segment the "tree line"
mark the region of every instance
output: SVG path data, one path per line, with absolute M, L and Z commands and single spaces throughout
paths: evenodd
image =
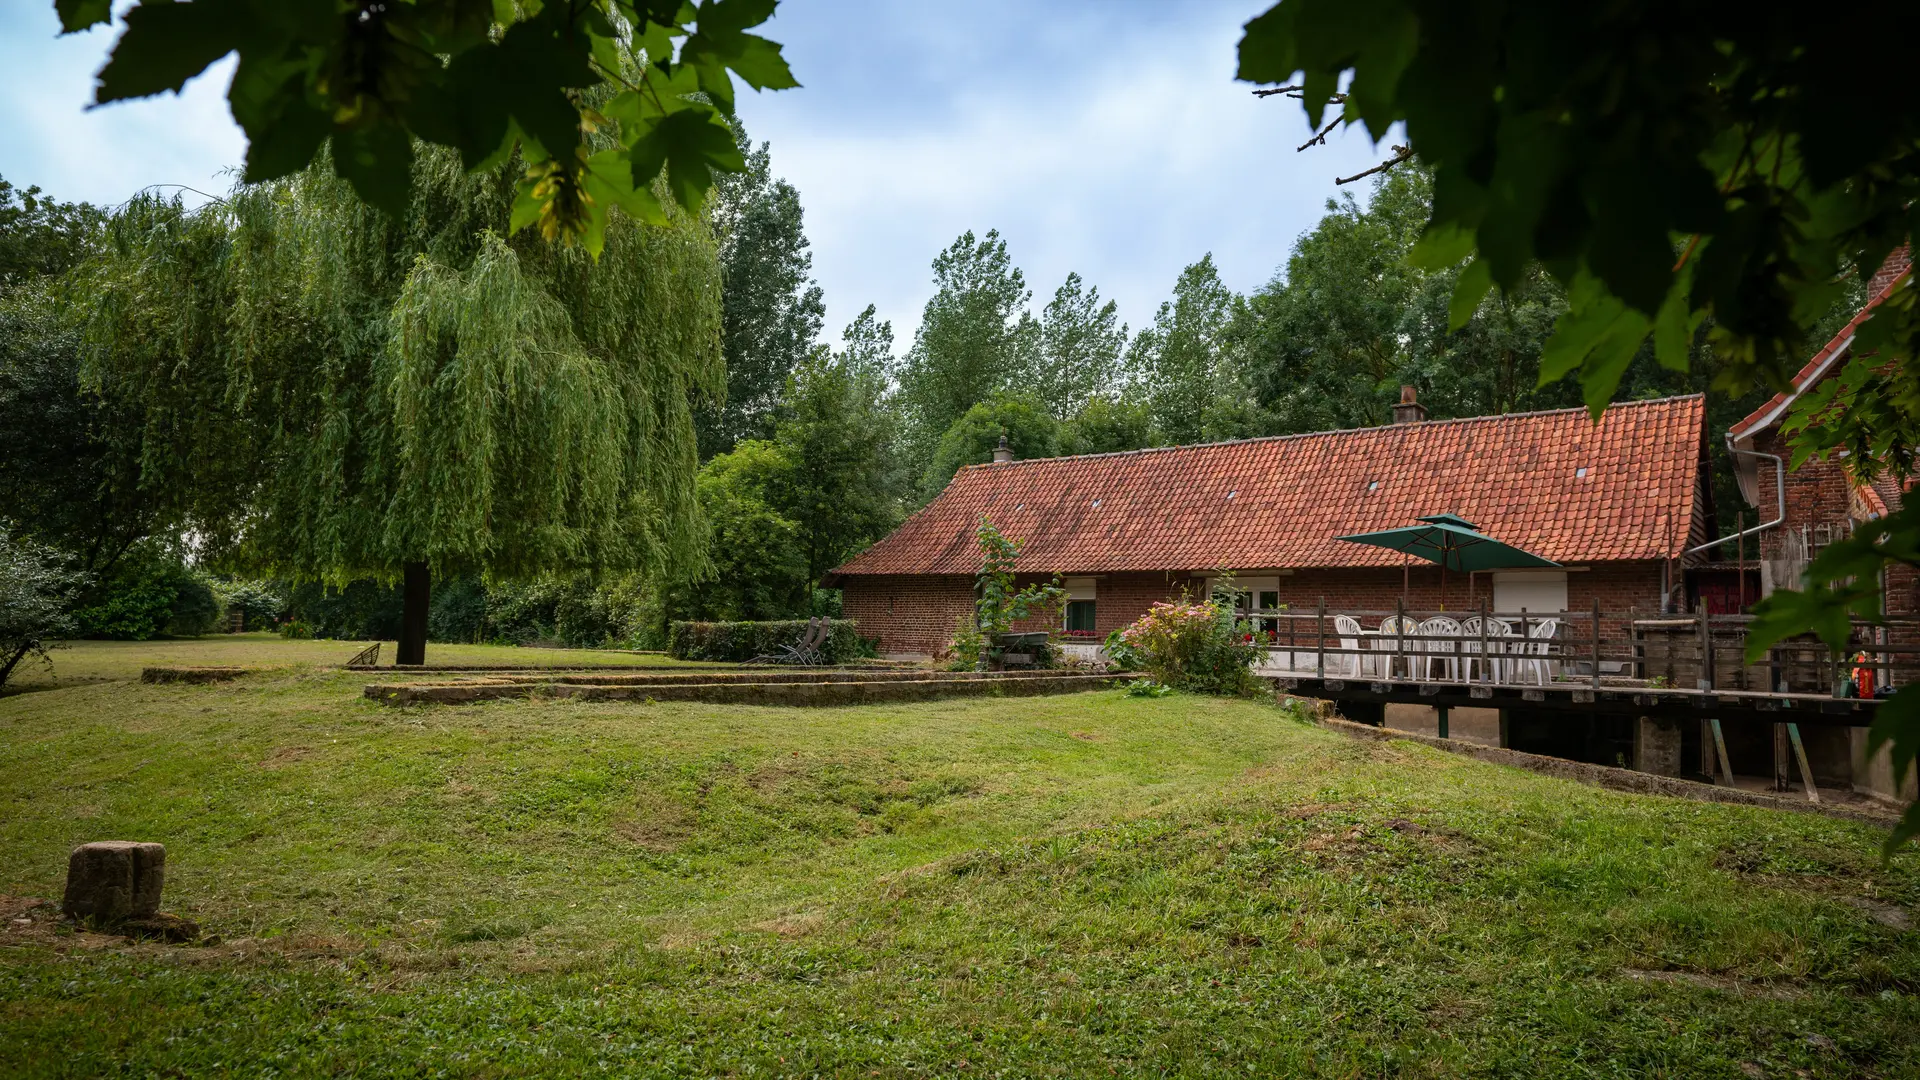
M 209 599 L 264 589 L 284 598 L 282 615 L 323 634 L 393 636 L 407 608 L 399 586 L 407 566 L 431 566 L 442 586 L 416 618 L 436 639 L 658 644 L 671 618 L 779 618 L 838 612 L 822 576 L 939 492 L 961 466 L 988 461 L 1002 436 L 1021 458 L 1108 452 L 1384 423 L 1401 384 L 1413 384 L 1436 418 L 1579 405 L 1577 387 L 1539 382 L 1540 351 L 1568 302 L 1554 278 L 1536 271 L 1511 290 L 1491 290 L 1457 330 L 1448 321 L 1459 267 L 1419 270 L 1408 259 L 1433 202 L 1430 175 L 1414 166 L 1379 177 L 1368 199 L 1334 199 L 1266 284 L 1243 296 L 1225 285 L 1210 254 L 1184 268 L 1149 323 L 1134 331 L 1095 284 L 1074 272 L 1040 305 L 1003 236 L 966 231 L 931 260 L 932 294 L 904 350 L 871 305 L 828 343 L 800 193 L 774 170 L 771 148 L 735 128 L 745 170 L 719 179 L 704 214 L 642 229 L 613 214 L 600 258 L 507 230 L 515 166 L 468 175 L 449 154 L 422 148 L 409 213 L 397 220 L 364 207 L 321 165 L 190 211 L 177 201 L 142 195 L 111 211 L 0 188 L 0 511 L 20 540 L 58 550 L 87 584 L 74 599 L 78 632 L 134 637 L 208 624 Z M 1705 376 L 1663 369 L 1647 352 L 1629 367 L 1619 398 L 1701 390 Z M 1715 423 L 1731 420 L 1752 402 L 1715 397 Z

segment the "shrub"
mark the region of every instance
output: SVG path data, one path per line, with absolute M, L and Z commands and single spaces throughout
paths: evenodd
M 239 580 L 231 580 L 214 585 L 229 616 L 236 611 L 241 614 L 241 629 L 247 631 L 270 629 L 277 625 L 287 606 L 286 596 L 272 582 Z
M 9 528 L 0 523 L 0 688 L 4 685 L 21 661 L 33 656 L 45 660 L 53 639 L 71 633 L 73 623 L 65 611 L 77 577 L 64 569 L 56 552 L 43 546 L 15 538 Z
M 1237 619 L 1230 600 L 1218 596 L 1206 602 L 1180 601 L 1156 603 L 1147 614 L 1120 632 L 1123 645 L 1135 652 L 1139 665 L 1159 683 L 1184 690 L 1227 695 L 1249 695 L 1257 691 L 1258 681 L 1250 668 L 1263 650 L 1250 639 L 1254 629 L 1248 621 Z
M 802 619 L 773 621 L 698 622 L 676 621 L 671 623 L 668 638 L 668 653 L 677 659 L 729 662 L 741 662 L 779 654 L 783 647 L 800 643 L 810 624 Z M 860 639 L 852 620 L 832 620 L 827 640 L 820 651 L 829 663 L 846 663 L 861 656 Z
M 147 640 L 163 634 L 194 636 L 211 631 L 221 615 L 220 602 L 205 576 L 189 568 L 175 551 L 156 541 L 147 541 L 137 545 L 122 558 L 111 575 L 85 591 L 74 614 L 79 636 L 125 640 Z

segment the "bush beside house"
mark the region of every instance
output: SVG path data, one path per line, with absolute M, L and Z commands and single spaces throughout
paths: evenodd
M 714 622 L 675 621 L 670 624 L 667 652 L 676 659 L 728 662 L 744 662 L 760 657 L 777 655 L 785 647 L 798 644 L 807 633 L 810 623 L 805 620 Z M 862 656 L 862 644 L 852 620 L 830 620 L 830 632 L 820 651 L 829 663 L 847 663 Z

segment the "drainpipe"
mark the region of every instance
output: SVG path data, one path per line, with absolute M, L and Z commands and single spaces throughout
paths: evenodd
M 1771 460 L 1776 468 L 1776 485 L 1777 507 L 1774 519 L 1740 531 L 1731 535 L 1712 540 L 1684 551 L 1681 556 L 1697 553 L 1748 536 L 1754 535 L 1781 524 L 1786 517 L 1784 488 L 1785 470 L 1784 461 L 1780 456 L 1752 450 L 1744 450 L 1735 446 L 1730 432 L 1727 437 L 1728 452 L 1733 455 L 1743 455 Z

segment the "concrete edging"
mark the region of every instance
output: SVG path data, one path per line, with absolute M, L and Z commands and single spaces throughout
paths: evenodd
M 1810 813 L 1885 827 L 1891 826 L 1898 818 L 1897 810 L 1878 814 L 1852 807 L 1812 803 L 1802 798 L 1785 798 L 1609 766 L 1586 763 L 1352 722 L 1336 716 L 1314 716 L 1317 725 L 1356 738 L 1378 741 L 1410 741 L 1450 753 L 1616 791 Z

